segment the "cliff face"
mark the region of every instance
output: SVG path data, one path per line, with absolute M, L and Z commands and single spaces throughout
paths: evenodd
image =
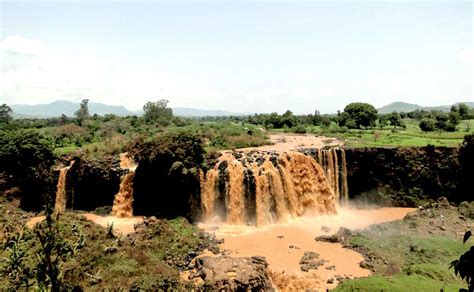
M 67 209 L 72 207 L 76 210 L 93 210 L 96 208 L 106 206 L 112 206 L 115 194 L 119 191 L 120 177 L 123 171 L 119 168 L 119 159 L 114 157 L 104 157 L 100 160 L 89 160 L 78 158 L 74 159 L 76 162 L 69 172 L 67 191 L 68 200 Z
M 473 199 L 464 181 L 468 177 L 466 165 L 470 164 L 460 154 L 462 150 L 455 148 L 427 146 L 426 147 L 373 148 L 346 149 L 348 176 L 348 181 L 350 197 L 363 199 L 369 202 L 387 204 L 393 204 L 399 206 L 415 206 L 420 200 L 435 199 L 444 196 L 450 201 L 459 202 Z

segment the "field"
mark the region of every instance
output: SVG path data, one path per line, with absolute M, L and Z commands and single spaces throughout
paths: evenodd
M 417 147 L 429 145 L 439 146 L 456 147 L 463 141 L 463 137 L 474 129 L 474 120 L 465 120 L 461 121 L 457 128 L 457 132 L 443 132 L 439 131 L 433 132 L 424 132 L 419 129 L 417 121 L 409 119 L 404 119 L 406 129 L 389 127 L 364 130 L 348 130 L 342 133 L 339 127 L 333 123 L 330 127 L 326 128 L 319 126 L 309 126 L 305 128 L 308 133 L 343 139 L 348 147 L 388 147 L 411 146 Z M 274 132 L 285 132 L 284 128 L 270 131 Z

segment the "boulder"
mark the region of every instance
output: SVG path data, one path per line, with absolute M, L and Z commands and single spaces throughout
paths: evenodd
M 196 259 L 195 267 L 197 271 L 190 276 L 192 278 L 200 278 L 208 285 L 210 285 L 217 290 L 222 291 L 264 291 L 272 289 L 271 281 L 269 277 L 267 269 L 268 265 L 264 257 L 259 256 L 249 257 L 231 257 L 227 256 L 213 257 L 204 256 Z

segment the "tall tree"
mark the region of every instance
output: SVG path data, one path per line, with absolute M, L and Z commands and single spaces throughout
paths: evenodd
M 458 106 L 458 111 L 460 115 L 461 119 L 469 119 L 470 114 L 470 110 L 468 105 L 464 103 L 460 103 Z
M 0 123 L 8 123 L 12 118 L 11 116 L 12 110 L 7 104 L 4 104 L 0 105 Z
M 399 114 L 396 112 L 391 112 L 393 113 L 389 114 L 388 119 L 389 120 L 391 125 L 395 128 L 401 126 L 402 126 L 402 120 L 400 114 Z
M 355 102 L 357 103 L 351 103 L 344 108 L 343 118 L 344 116 L 347 126 L 354 124 L 358 129 L 362 126 L 366 128 L 374 125 L 377 118 L 377 111 L 373 105 L 366 103 Z
M 162 99 L 155 102 L 148 102 L 143 106 L 145 122 L 150 123 L 156 123 L 160 125 L 165 125 L 169 124 L 170 120 L 173 116 L 172 109 L 167 106 L 169 102 L 168 100 Z
M 82 123 L 86 120 L 90 118 L 89 110 L 88 108 L 88 104 L 89 100 L 87 99 L 83 99 L 80 104 L 80 108 L 75 112 L 75 115 L 78 121 L 79 126 L 82 126 Z

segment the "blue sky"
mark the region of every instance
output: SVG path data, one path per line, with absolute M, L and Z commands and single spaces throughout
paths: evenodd
M 148 100 L 166 98 L 174 108 L 179 106 L 247 112 L 282 112 L 288 108 L 297 113 L 322 112 L 334 112 L 352 101 L 369 102 L 378 107 L 394 101 L 403 101 L 427 105 L 449 104 L 459 101 L 473 101 L 473 6 L 471 2 L 394 2 L 357 2 L 353 1 L 281 2 L 263 1 L 259 2 L 223 1 L 219 2 L 105 1 L 8 2 L 1 3 L 1 33 L 0 42 L 2 70 L 0 77 L 0 103 L 47 103 L 58 99 L 77 100 L 85 98 L 110 104 L 121 104 L 136 111 Z

